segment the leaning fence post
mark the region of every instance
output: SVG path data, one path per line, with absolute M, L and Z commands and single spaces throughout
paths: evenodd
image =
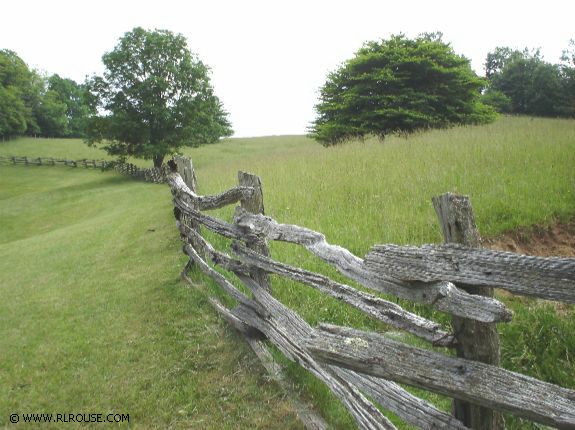
M 433 204 L 441 225 L 445 243 L 459 243 L 471 247 L 480 247 L 481 239 L 476 225 L 469 197 L 447 193 L 433 198 Z M 499 337 L 495 323 L 483 323 L 473 320 L 453 316 L 452 323 L 458 343 L 456 356 L 497 366 L 500 364 L 500 346 Z M 492 410 L 469 403 L 465 401 L 454 399 L 453 404 L 453 415 L 465 425 L 473 429 L 488 430 L 494 430 L 503 428 L 503 419 L 501 414 Z M 471 294 L 490 297 L 494 296 L 493 288 L 476 287 L 457 285 Z
M 245 172 L 239 171 L 238 176 L 239 186 L 253 187 L 254 191 L 250 197 L 241 200 L 241 207 L 247 211 L 254 214 L 264 214 L 263 194 L 261 180 L 258 176 Z M 266 272 L 260 269 L 253 269 L 250 274 L 255 281 L 262 287 L 268 291 L 270 291 L 270 283 L 269 278 Z M 269 248 L 264 238 L 260 240 L 252 241 L 246 241 L 246 246 L 265 256 L 270 256 Z

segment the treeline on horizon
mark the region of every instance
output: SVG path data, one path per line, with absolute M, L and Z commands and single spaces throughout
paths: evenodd
M 87 119 L 95 112 L 95 105 L 85 84 L 78 84 L 74 80 L 61 77 L 57 74 L 49 76 L 43 75 L 31 68 L 12 50 L 0 50 L 0 137 L 5 139 L 21 135 L 49 137 L 83 137 Z
M 29 67 L 14 51 L 3 49 L 0 53 L 0 138 L 5 139 L 21 135 L 49 137 L 84 137 L 84 131 L 89 117 L 96 114 L 96 104 L 89 90 L 88 82 L 77 83 L 71 79 L 61 77 L 57 74 L 46 76 Z M 558 63 L 550 63 L 544 60 L 539 50 L 517 50 L 506 47 L 496 47 L 486 58 L 481 101 L 502 113 L 554 117 L 575 117 L 575 41 L 571 40 Z

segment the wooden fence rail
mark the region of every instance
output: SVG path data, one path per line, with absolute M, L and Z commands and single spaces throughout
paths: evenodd
M 267 344 L 272 343 L 289 359 L 299 364 L 321 380 L 348 409 L 361 429 L 395 429 L 379 409 L 390 411 L 407 423 L 421 429 L 500 429 L 504 426 L 500 413 L 508 412 L 523 418 L 554 427 L 575 429 L 575 391 L 499 368 L 499 340 L 495 324 L 509 322 L 513 315 L 505 305 L 493 297 L 493 287 L 515 294 L 575 304 L 575 259 L 534 257 L 482 249 L 469 200 L 464 197 L 447 194 L 433 198 L 446 244 L 418 246 L 374 245 L 363 259 L 340 246 L 329 244 L 323 234 L 297 225 L 283 224 L 265 215 L 261 180 L 255 175 L 239 171 L 237 186 L 213 196 L 197 195 L 197 181 L 191 160 L 177 157 L 169 163 L 170 169 L 142 169 L 132 164 L 97 160 L 71 160 L 48 157 L 0 156 L 0 165 L 59 166 L 109 169 L 148 182 L 167 182 L 172 191 L 176 221 L 189 260 L 181 275 L 192 284 L 188 271 L 193 265 L 216 282 L 238 304 L 231 309 L 210 297 L 213 308 L 242 334 L 275 380 L 285 382 L 278 364 L 273 362 Z M 314 328 L 274 297 L 269 274 L 278 275 L 322 292 L 398 330 L 402 330 L 428 342 L 429 348 L 419 348 L 391 339 L 383 334 L 324 324 Z M 271 240 L 287 242 L 301 246 L 371 293 L 353 287 L 351 283 L 337 282 L 324 275 L 283 263 L 271 257 L 267 243 Z M 378 293 L 428 305 L 453 316 L 453 326 L 450 330 L 377 295 Z M 451 416 L 408 392 L 397 382 L 453 397 L 454 402 Z M 216 250 L 202 235 L 202 227 L 232 240 L 229 253 Z M 308 429 L 323 429 L 327 427 L 323 419 L 312 412 L 299 408 L 300 417 Z M 202 212 L 236 204 L 232 223 Z M 433 347 L 452 348 L 456 357 L 444 353 Z M 244 294 L 231 279 L 240 281 L 250 294 Z M 216 266 L 226 270 L 230 277 L 216 270 Z
M 143 181 L 155 183 L 166 183 L 165 177 L 166 173 L 165 169 L 147 168 L 141 168 L 131 163 L 121 163 L 116 161 L 87 159 L 73 160 L 49 157 L 8 156 L 0 156 L 0 165 L 14 165 L 37 166 L 59 166 L 90 168 L 109 169 L 113 169 L 123 175 L 132 177 Z
M 523 418 L 558 428 L 575 428 L 575 391 L 498 368 L 499 346 L 495 324 L 510 321 L 513 315 L 505 305 L 484 292 L 495 287 L 517 294 L 575 303 L 575 259 L 529 257 L 473 247 L 479 234 L 471 229 L 463 229 L 459 239 L 446 233 L 447 244 L 418 246 L 375 245 L 363 259 L 339 246 L 328 243 L 322 234 L 299 226 L 280 223 L 264 215 L 263 194 L 259 177 L 240 172 L 238 186 L 214 196 L 200 196 L 196 190 L 196 180 L 191 161 L 180 158 L 168 163 L 173 171 L 165 176 L 172 191 L 176 221 L 189 260 L 182 273 L 183 278 L 191 282 L 187 271 L 194 265 L 213 280 L 238 303 L 231 310 L 212 297 L 209 302 L 229 323 L 244 335 L 258 356 L 269 360 L 266 343 L 274 344 L 286 357 L 302 366 L 322 381 L 348 409 L 361 429 L 395 429 L 376 405 L 395 414 L 416 428 L 493 429 L 502 427 L 500 412 L 509 412 Z M 363 332 L 352 328 L 324 325 L 314 328 L 273 296 L 268 274 L 275 274 L 323 292 L 399 330 L 403 330 L 429 342 L 429 348 L 418 348 L 390 339 L 383 334 Z M 366 292 L 316 273 L 277 261 L 270 254 L 267 243 L 270 239 L 298 244 L 374 294 Z M 452 332 L 375 294 L 382 293 L 429 305 L 453 315 L 457 331 Z M 397 382 L 453 397 L 454 417 L 410 394 Z M 442 201 L 455 200 L 466 203 L 467 218 L 442 206 L 438 212 L 442 223 L 454 222 L 474 228 L 469 201 L 459 196 L 443 195 Z M 233 240 L 229 253 L 217 250 L 201 235 L 204 228 Z M 227 222 L 201 212 L 238 203 L 232 222 Z M 475 357 L 468 347 L 472 342 L 483 342 L 484 338 L 473 339 L 466 325 L 490 336 L 489 342 L 476 349 L 485 351 Z M 308 428 L 326 428 L 323 420 L 307 416 L 303 420 Z M 458 358 L 433 348 L 438 346 L 457 349 Z M 238 279 L 251 294 L 246 294 L 236 287 L 231 277 Z M 224 269 L 232 277 L 224 276 L 215 266 Z

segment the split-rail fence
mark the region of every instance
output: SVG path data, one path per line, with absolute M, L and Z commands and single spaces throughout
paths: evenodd
M 165 172 L 163 169 L 151 168 L 141 168 L 131 163 L 106 160 L 85 159 L 71 160 L 63 158 L 45 157 L 11 156 L 0 156 L 0 165 L 5 165 L 42 166 L 58 166 L 90 168 L 98 168 L 103 170 L 112 169 L 123 175 L 147 182 L 158 183 L 165 183 Z
M 339 246 L 329 244 L 323 234 L 295 225 L 283 224 L 265 215 L 261 182 L 257 176 L 239 171 L 239 185 L 215 196 L 197 195 L 197 183 L 191 160 L 177 157 L 168 163 L 172 171 L 167 177 L 173 197 L 176 222 L 189 260 L 181 275 L 190 282 L 189 270 L 194 265 L 211 278 L 238 303 L 231 310 L 213 297 L 209 301 L 223 317 L 244 335 L 269 370 L 271 361 L 266 342 L 273 344 L 289 359 L 301 365 L 326 384 L 352 414 L 361 429 L 394 429 L 393 425 L 379 409 L 391 411 L 406 422 L 418 428 L 489 429 L 503 428 L 502 411 L 556 428 L 575 428 L 575 391 L 499 368 L 499 340 L 495 324 L 512 320 L 511 311 L 493 296 L 493 288 L 500 288 L 515 294 L 575 304 L 575 258 L 543 258 L 482 249 L 469 198 L 448 193 L 432 199 L 445 237 L 445 244 L 419 246 L 375 245 L 363 259 Z M 403 330 L 430 343 L 430 348 L 419 348 L 378 333 L 327 324 L 312 327 L 297 314 L 274 298 L 268 274 L 279 275 L 306 285 L 338 299 L 396 329 Z M 277 261 L 270 254 L 267 242 L 276 240 L 298 244 L 336 269 L 342 274 L 369 290 L 428 305 L 453 316 L 453 331 L 444 329 L 437 323 L 405 310 L 397 304 L 318 274 Z M 452 414 L 448 414 L 408 392 L 399 383 L 453 397 Z M 231 253 L 218 251 L 201 235 L 204 228 L 232 240 Z M 207 215 L 206 211 L 237 203 L 232 223 Z M 224 269 L 241 282 L 251 293 L 246 295 L 214 266 Z M 304 419 L 307 428 L 321 428 L 326 425 L 320 419 Z M 456 353 L 449 355 L 434 347 L 453 348 Z

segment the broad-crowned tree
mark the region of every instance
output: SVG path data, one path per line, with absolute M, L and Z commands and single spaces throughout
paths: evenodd
M 366 135 L 376 135 L 381 138 L 395 132 L 407 133 L 421 129 L 446 127 L 458 124 L 483 123 L 493 120 L 495 116 L 494 110 L 480 101 L 481 90 L 486 83 L 471 70 L 469 60 L 456 54 L 449 44 L 442 42 L 440 34 L 424 34 L 413 40 L 401 35 L 393 36 L 387 40 L 368 42 L 349 60 L 328 76 L 327 81 L 320 91 L 320 100 L 316 107 L 317 117 L 310 127 L 311 136 L 324 145 L 331 145 L 350 138 L 361 138 Z
M 88 145 L 103 141 L 103 147 L 110 155 L 129 156 L 153 160 L 154 166 L 160 167 L 166 155 L 174 152 L 183 146 L 195 146 L 214 142 L 221 138 L 232 134 L 231 127 L 221 103 L 215 95 L 209 79 L 209 69 L 189 50 L 185 37 L 165 30 L 148 31 L 141 28 L 136 28 L 122 36 L 114 50 L 105 54 L 102 59 L 106 70 L 102 77 L 93 77 L 88 83 L 98 114 L 91 117 L 86 132 Z

